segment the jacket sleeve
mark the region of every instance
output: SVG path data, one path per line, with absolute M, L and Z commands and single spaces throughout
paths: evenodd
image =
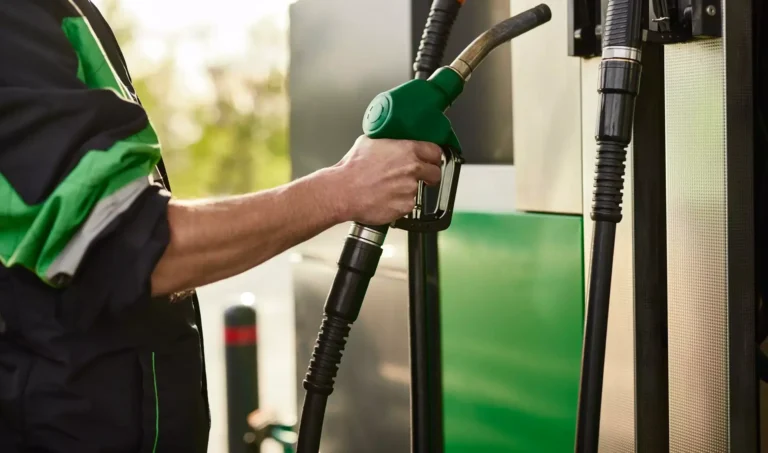
M 66 287 L 80 275 L 95 274 L 82 269 L 96 264 L 90 261 L 99 256 L 100 275 L 110 274 L 112 281 L 129 299 L 131 294 L 148 290 L 151 272 L 168 243 L 167 204 L 170 195 L 152 181 L 151 175 L 160 158 L 160 145 L 143 108 L 130 96 L 83 17 L 57 17 L 34 1 L 0 1 L 0 166 L 0 260 L 5 267 L 19 266 L 28 269 L 49 286 Z M 87 287 L 90 283 L 81 281 L 78 285 Z

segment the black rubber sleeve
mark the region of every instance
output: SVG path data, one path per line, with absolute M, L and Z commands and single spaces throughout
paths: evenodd
M 641 32 L 642 6 L 642 0 L 609 0 L 607 7 L 605 23 L 603 30 L 603 47 L 612 47 L 616 46 L 640 49 L 642 38 Z
M 338 264 L 339 268 L 324 307 L 324 315 L 320 330 L 303 384 L 306 391 L 299 432 L 298 453 L 315 453 L 319 451 L 325 409 L 328 396 L 333 392 L 335 380 L 352 323 L 356 320 L 361 308 L 370 280 L 374 276 L 381 254 L 381 248 L 364 240 L 350 236 L 346 240 Z M 386 228 L 376 230 L 385 233 Z
M 596 221 L 620 222 L 622 218 L 622 196 L 624 181 L 626 154 L 626 149 L 632 138 L 632 129 L 634 121 L 635 99 L 639 92 L 641 73 L 641 66 L 639 62 L 620 59 L 603 60 L 600 65 L 599 94 L 599 111 L 596 128 L 597 150 L 593 199 L 591 218 Z
M 311 392 L 328 396 L 333 392 L 334 382 L 346 343 L 346 339 L 350 331 L 350 322 L 334 316 L 325 316 L 322 322 L 319 334 L 303 385 L 305 389 Z
M 319 451 L 327 399 L 333 391 L 334 383 L 350 329 L 350 322 L 334 316 L 325 316 L 322 322 L 321 328 L 303 384 L 306 391 L 301 417 L 297 453 L 318 453 Z
M 627 151 L 625 147 L 619 144 L 607 142 L 598 144 L 594 182 L 593 202 L 591 218 L 596 221 L 605 221 L 617 223 L 621 221 L 622 217 L 623 188 L 624 184 L 625 164 Z
M 434 0 L 427 20 L 414 64 L 415 79 L 427 79 L 442 63 L 446 45 L 463 0 Z

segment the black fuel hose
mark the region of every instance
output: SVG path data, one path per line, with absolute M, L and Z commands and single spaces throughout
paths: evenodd
M 642 0 L 609 0 L 603 32 L 603 50 L 599 73 L 599 110 L 596 127 L 597 151 L 593 202 L 591 216 L 594 224 L 587 313 L 583 349 L 575 452 L 580 453 L 597 453 L 598 447 L 608 318 L 616 227 L 622 218 L 622 203 L 626 154 L 632 135 L 635 100 L 639 90 L 641 74 L 641 36 Z
M 439 329 L 440 310 L 439 305 L 438 248 L 437 233 L 408 232 L 409 305 L 409 348 L 411 372 L 410 394 L 411 408 L 411 448 L 413 453 L 429 453 L 442 451 L 441 445 L 434 445 L 442 440 L 442 410 L 441 349 Z M 414 64 L 414 78 L 426 80 L 441 66 L 452 29 L 464 0 L 433 0 Z M 437 192 L 420 183 L 419 191 L 421 199 L 416 200 L 423 209 L 430 210 L 436 204 Z
M 431 6 L 430 11 L 422 36 L 414 65 L 415 79 L 426 79 L 441 66 L 450 33 L 464 0 L 434 0 Z
M 306 393 L 301 416 L 297 453 L 317 453 L 319 449 L 327 400 L 334 388 L 334 383 L 351 326 L 357 319 L 371 278 L 375 273 L 382 252 L 381 248 L 389 226 L 366 226 L 354 223 L 347 237 L 338 262 L 338 270 L 326 300 L 321 327 L 303 384 Z

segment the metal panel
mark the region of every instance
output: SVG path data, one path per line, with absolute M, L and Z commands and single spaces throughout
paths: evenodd
M 507 452 L 530 453 L 562 453 L 573 449 L 583 314 L 581 218 L 576 216 L 529 214 L 500 215 L 496 214 L 460 213 L 455 215 L 452 227 L 440 235 L 445 427 L 445 453 Z
M 371 0 L 300 0 L 291 6 L 289 91 L 291 99 L 290 134 L 293 177 L 299 177 L 338 161 L 361 132 L 362 114 L 370 100 L 377 94 L 407 81 L 412 75 L 413 60 L 426 17 L 412 15 L 412 0 L 395 0 L 384 3 Z M 510 54 L 501 50 L 491 54 L 476 73 L 448 114 L 464 147 L 467 162 L 471 164 L 511 164 L 513 159 L 511 120 L 512 120 Z M 449 61 L 482 32 L 509 16 L 509 0 L 487 0 L 482 2 L 468 2 L 463 6 L 446 49 L 445 60 Z
M 340 368 L 335 391 L 329 399 L 325 420 L 321 450 L 332 452 L 350 452 L 361 451 L 373 453 L 407 452 L 410 448 L 409 423 L 410 408 L 409 399 L 410 370 L 408 357 L 407 306 L 406 236 L 403 231 L 392 230 L 388 235 L 379 269 L 371 282 L 359 319 L 353 326 Z M 337 269 L 336 262 L 349 226 L 343 225 L 326 232 L 297 248 L 301 260 L 294 265 L 294 291 L 296 303 L 297 358 L 299 382 L 303 379 L 322 317 L 322 308 Z M 303 400 L 304 391 L 299 384 L 299 400 Z
M 670 438 L 671 452 L 749 452 L 757 449 L 756 381 L 754 371 L 754 279 L 752 207 L 752 140 L 750 10 L 747 2 L 731 2 L 725 14 L 725 39 L 670 46 L 665 51 L 667 136 L 667 215 L 668 223 Z
M 632 165 L 627 165 L 623 209 L 624 216 L 617 228 L 609 313 L 600 434 L 600 451 L 607 453 L 627 453 L 635 451 L 634 430 L 634 333 L 633 312 L 634 296 L 633 209 L 633 174 Z M 597 92 L 597 79 L 599 59 L 582 60 L 582 75 L 583 177 L 585 182 L 583 186 L 585 265 L 585 277 L 588 282 L 593 224 L 588 214 L 591 206 L 596 148 L 594 136 L 598 97 Z M 626 162 L 632 162 L 634 154 L 630 145 Z
M 301 177 L 320 168 L 333 165 L 345 154 L 361 132 L 362 115 L 371 99 L 378 93 L 407 81 L 412 73 L 411 0 L 393 0 L 385 3 L 371 0 L 302 0 L 290 6 L 290 60 L 289 87 L 291 103 L 290 116 L 290 140 L 293 178 Z
M 511 213 L 516 212 L 515 197 L 510 196 L 515 190 L 516 167 L 509 165 L 464 165 L 462 168 L 453 212 Z
M 729 370 L 729 445 L 731 452 L 757 451 L 759 440 L 757 400 L 759 396 L 756 375 L 755 351 L 757 299 L 755 289 L 754 173 L 753 44 L 753 0 L 734 0 L 720 4 L 723 9 L 726 77 L 726 125 L 728 189 L 728 296 L 729 332 L 728 336 Z
M 552 10 L 552 19 L 550 23 L 512 41 L 512 97 L 515 162 L 517 169 L 516 190 L 516 204 L 519 209 L 529 211 L 578 214 L 582 214 L 581 177 L 582 110 L 581 103 L 581 59 L 568 57 L 568 41 L 563 33 L 567 28 L 568 0 L 553 0 L 546 2 Z M 541 0 L 513 0 L 511 4 L 511 12 L 515 14 L 539 4 Z M 594 111 L 588 111 L 587 116 L 594 117 Z M 591 137 L 595 134 L 590 130 L 586 137 Z M 596 86 L 589 85 L 595 92 Z
M 375 94 L 409 80 L 412 73 L 412 0 L 395 0 L 384 3 L 372 0 L 301 0 L 291 6 L 290 48 L 291 60 L 289 79 L 291 103 L 290 134 L 293 177 L 299 177 L 336 163 L 347 151 L 361 131 L 362 113 Z M 360 317 L 353 327 L 341 366 L 335 392 L 329 399 L 321 447 L 323 451 L 387 453 L 409 451 L 410 380 L 408 346 L 408 293 L 406 263 L 405 234 L 401 231 L 390 231 L 380 267 L 370 285 Z M 302 259 L 293 269 L 296 321 L 297 374 L 301 383 L 320 325 L 323 305 L 337 268 L 336 264 L 348 226 L 340 226 L 322 234 L 299 247 Z M 299 388 L 299 405 L 305 390 Z

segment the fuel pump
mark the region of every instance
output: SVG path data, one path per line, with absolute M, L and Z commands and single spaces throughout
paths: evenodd
M 412 232 L 429 233 L 445 230 L 450 225 L 460 170 L 463 162 L 461 147 L 445 112 L 461 93 L 472 73 L 489 53 L 498 46 L 551 20 L 550 8 L 542 4 L 502 22 L 488 30 L 471 43 L 449 66 L 442 67 L 427 79 L 415 79 L 375 97 L 366 110 L 363 121 L 363 132 L 372 138 L 406 139 L 431 142 L 440 145 L 444 152 L 443 174 L 434 209 L 425 213 L 422 206 L 423 196 L 417 198 L 416 209 L 412 215 L 394 222 L 391 226 Z M 369 282 L 376 270 L 389 225 L 376 226 L 353 224 L 347 237 L 338 264 L 339 268 L 326 301 L 321 327 L 303 384 L 306 391 L 301 418 L 297 452 L 302 453 L 318 453 L 327 399 L 331 393 L 351 325 L 356 320 L 361 308 Z

